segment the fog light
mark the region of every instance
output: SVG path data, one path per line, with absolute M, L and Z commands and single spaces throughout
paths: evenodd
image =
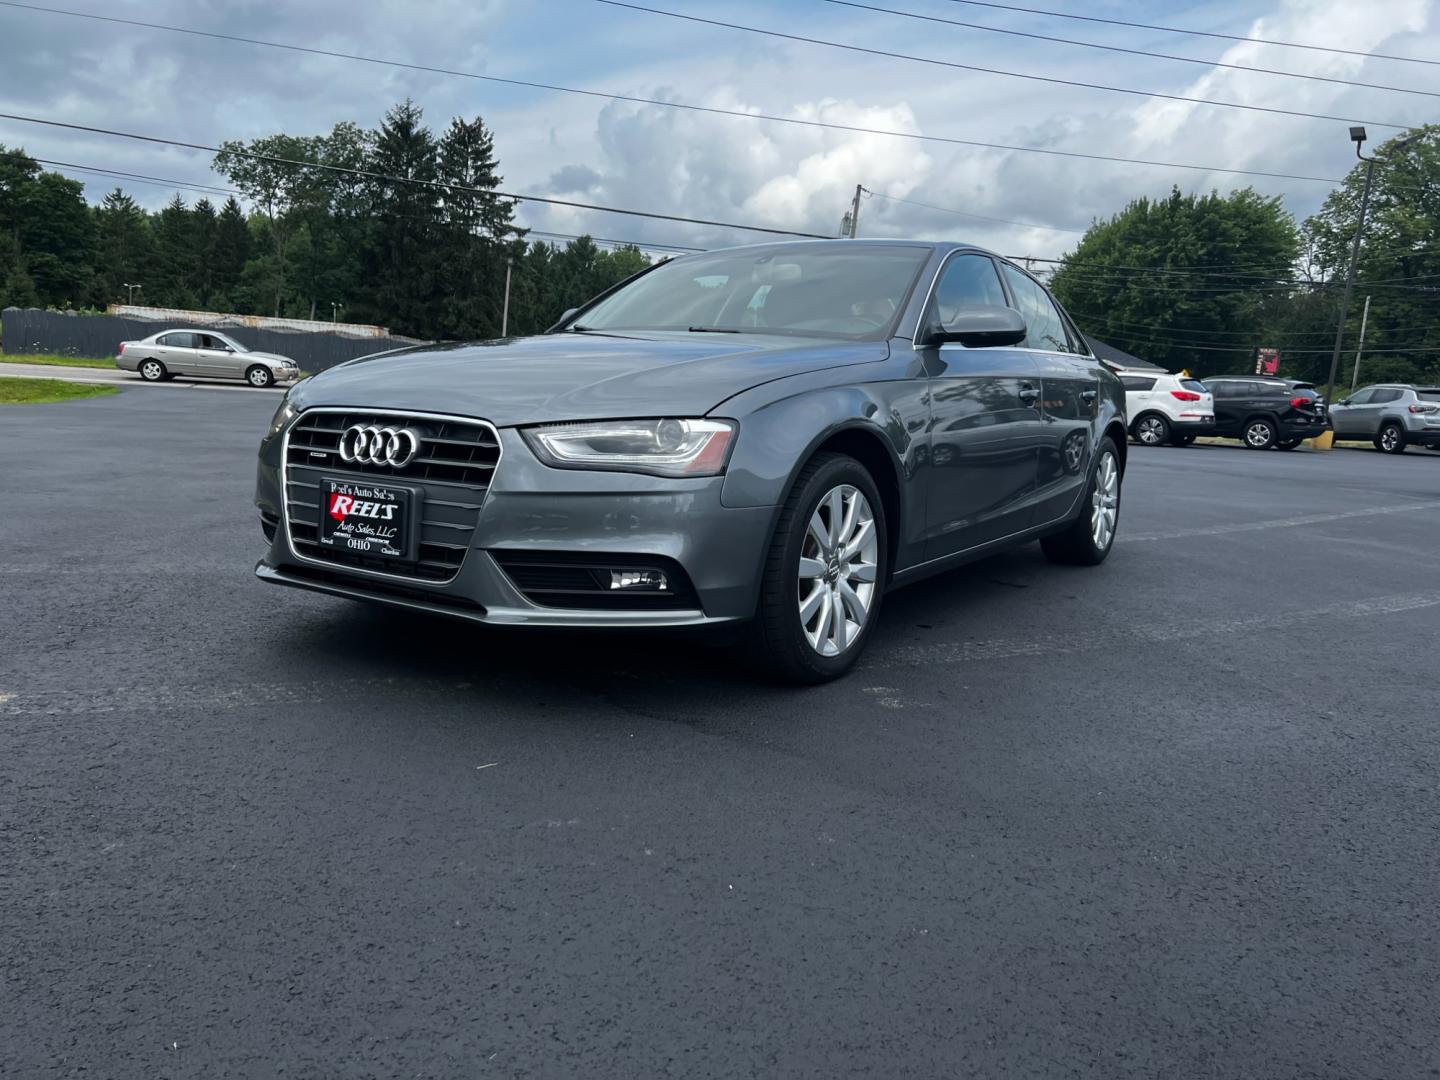
M 662 571 L 646 569 L 644 570 L 610 570 L 610 590 L 624 589 L 654 591 L 668 591 L 668 580 Z

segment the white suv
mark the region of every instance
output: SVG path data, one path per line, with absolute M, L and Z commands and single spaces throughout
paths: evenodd
M 1186 376 L 1149 372 L 1118 370 L 1117 374 L 1126 390 L 1127 416 L 1131 435 L 1139 443 L 1152 446 L 1168 443 L 1177 446 L 1188 446 L 1199 436 L 1213 433 L 1215 426 L 1213 398 L 1204 383 Z

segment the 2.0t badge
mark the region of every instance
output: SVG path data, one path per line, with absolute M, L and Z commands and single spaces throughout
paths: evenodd
M 320 545 L 357 555 L 379 556 L 396 560 L 413 560 L 410 511 L 415 495 L 414 489 L 328 478 L 321 482 Z

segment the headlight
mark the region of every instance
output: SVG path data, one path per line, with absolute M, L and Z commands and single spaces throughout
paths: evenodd
M 267 437 L 273 437 L 281 432 L 288 423 L 297 415 L 299 410 L 291 403 L 288 392 L 271 420 Z
M 524 430 L 526 440 L 542 461 L 554 467 L 642 472 L 675 477 L 714 476 L 723 471 L 737 425 L 727 420 L 657 419 L 550 425 Z

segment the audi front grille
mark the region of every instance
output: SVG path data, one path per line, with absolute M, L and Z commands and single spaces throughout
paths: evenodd
M 284 445 L 284 475 L 288 537 L 296 555 L 307 561 L 438 584 L 454 579 L 469 548 L 501 452 L 497 432 L 487 422 L 426 414 L 320 408 L 304 411 L 287 432 Z M 416 561 L 396 561 L 319 544 L 320 490 L 323 478 L 356 476 L 398 481 L 422 489 L 420 536 Z M 420 444 L 412 453 L 408 438 L 396 443 L 391 460 L 402 460 L 402 465 L 378 464 L 391 442 L 388 434 L 361 444 L 375 447 L 375 455 L 353 453 L 357 444 L 356 428 L 387 432 L 413 432 Z

